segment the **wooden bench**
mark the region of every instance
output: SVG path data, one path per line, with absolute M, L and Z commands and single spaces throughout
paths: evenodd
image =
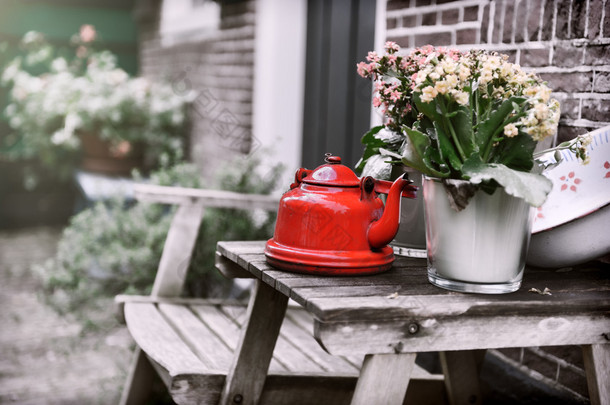
M 182 270 L 188 267 L 205 207 L 277 210 L 278 199 L 270 196 L 250 195 L 219 191 L 140 185 L 135 185 L 134 190 L 137 200 L 179 205 L 167 237 L 151 296 L 119 296 L 115 299 L 138 348 L 121 399 L 121 404 L 142 404 L 147 402 L 155 372 L 161 377 L 174 401 L 179 404 L 215 404 L 219 402 L 226 378 L 236 363 L 234 354 L 242 333 L 242 326 L 253 309 L 242 302 L 225 300 L 180 299 L 186 273 Z M 313 318 L 300 307 L 289 305 L 273 355 L 260 402 L 264 404 L 350 404 L 364 357 L 347 357 L 333 356 L 324 351 L 313 337 Z M 420 404 L 434 404 L 445 403 L 446 397 L 442 375 L 433 375 L 416 366 L 406 398 L 406 402 Z M 230 274 L 230 269 L 224 269 L 223 274 Z

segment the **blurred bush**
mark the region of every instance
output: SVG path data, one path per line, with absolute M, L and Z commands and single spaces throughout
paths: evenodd
M 132 294 L 149 294 L 152 286 L 174 210 L 171 206 L 149 203 L 128 204 L 124 199 L 118 198 L 104 202 L 100 202 L 72 218 L 59 243 L 56 257 L 35 268 L 42 281 L 44 296 L 47 302 L 60 313 L 77 312 L 95 298 L 103 296 L 108 297 L 123 293 Z M 263 212 L 216 208 L 206 210 L 188 271 L 184 294 L 190 296 L 208 297 L 226 295 L 230 287 L 230 281 L 223 278 L 214 267 L 215 246 L 218 240 L 252 240 L 272 237 L 276 214 Z M 266 177 L 256 173 L 257 159 L 242 160 L 242 165 L 223 170 L 217 185 L 210 187 L 245 193 L 267 194 L 274 189 L 280 173 L 275 167 Z M 184 163 L 152 172 L 149 183 L 168 186 L 201 187 L 202 183 L 194 165 Z

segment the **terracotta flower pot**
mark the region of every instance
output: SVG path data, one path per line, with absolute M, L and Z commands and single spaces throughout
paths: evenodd
M 109 175 L 128 176 L 134 168 L 142 168 L 144 159 L 144 149 L 142 144 L 123 141 L 117 144 L 107 141 L 101 139 L 97 136 L 92 134 L 79 134 L 82 147 L 82 153 L 81 168 L 84 170 Z

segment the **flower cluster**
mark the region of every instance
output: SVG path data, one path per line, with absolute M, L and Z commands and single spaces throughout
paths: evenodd
M 433 102 L 439 95 L 444 98 L 446 102 L 464 106 L 472 105 L 478 107 L 476 102 L 492 100 L 496 104 L 513 97 L 526 97 L 525 113 L 513 123 L 506 123 L 504 134 L 509 137 L 517 135 L 519 129 L 539 141 L 555 133 L 559 118 L 559 103 L 550 97 L 551 91 L 536 75 L 523 71 L 520 66 L 509 62 L 507 56 L 479 51 L 462 52 L 454 49 L 436 48 L 429 45 L 414 50 L 407 56 L 399 55 L 400 48 L 395 42 L 387 42 L 385 48 L 387 54 L 381 57 L 374 52 L 369 52 L 366 62 L 362 62 L 357 65 L 357 71 L 362 77 L 374 79 L 376 94 L 373 99 L 373 106 L 382 107 L 382 111 L 388 118 L 387 124 L 388 128 L 400 131 L 399 125 L 403 123 L 412 124 L 413 92 L 421 93 L 420 98 L 423 103 Z M 489 112 L 478 109 L 475 114 Z
M 541 176 L 535 179 L 528 177 L 534 165 L 533 152 L 537 142 L 556 133 L 560 111 L 559 103 L 551 97 L 551 91 L 537 75 L 524 71 L 519 65 L 509 62 L 507 56 L 480 50 L 462 51 L 435 47 L 427 45 L 403 55 L 395 42 L 386 42 L 384 56 L 370 51 L 365 61 L 357 64 L 357 71 L 362 77 L 372 79 L 374 86 L 373 106 L 380 108 L 385 118 L 384 129 L 403 135 L 404 143 L 390 145 L 383 143 L 378 135 L 380 128 L 374 128 L 362 141 L 368 146 L 357 168 L 363 169 L 374 154 L 382 154 L 431 176 L 484 182 L 491 188 L 502 186 L 518 178 L 520 182 L 527 183 L 544 191 L 533 197 L 526 192 L 529 203 L 540 206 L 551 187 Z
M 186 120 L 186 109 L 189 98 L 175 93 L 169 84 L 151 81 L 142 77 L 132 78 L 122 69 L 117 66 L 116 56 L 108 51 L 96 51 L 90 46 L 96 35 L 95 28 L 86 24 L 72 41 L 76 48 L 73 57 L 57 52 L 45 42 L 41 34 L 32 32 L 27 34 L 21 42 L 26 54 L 16 58 L 6 67 L 2 76 L 2 83 L 10 88 L 11 101 L 4 111 L 11 127 L 15 132 L 14 144 L 19 146 L 20 158 L 40 158 L 50 166 L 61 165 L 66 155 L 77 155 L 80 148 L 79 134 L 93 134 L 115 145 L 138 142 L 145 143 L 152 156 L 160 157 L 164 155 L 171 160 L 180 157 Z

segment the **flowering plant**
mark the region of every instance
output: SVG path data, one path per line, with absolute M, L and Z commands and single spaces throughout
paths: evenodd
M 69 174 L 80 149 L 80 134 L 92 134 L 108 142 L 119 151 L 129 151 L 132 143 L 141 142 L 145 144 L 148 154 L 156 158 L 164 157 L 165 161 L 173 161 L 180 157 L 182 152 L 182 136 L 185 128 L 187 99 L 175 93 L 169 84 L 154 83 L 142 77 L 133 78 L 117 66 L 116 56 L 108 51 L 96 51 L 92 45 L 96 35 L 95 28 L 86 24 L 72 41 L 76 48 L 74 54 L 70 56 L 50 46 L 40 33 L 30 32 L 24 36 L 22 43 L 25 54 L 14 59 L 5 68 L 2 77 L 2 83 L 11 88 L 10 93 L 11 100 L 4 112 L 10 126 L 15 132 L 10 143 L 5 138 L 2 153 L 13 158 L 37 158 L 50 167 L 62 171 L 64 176 Z
M 508 56 L 477 50 L 465 52 L 425 46 L 403 56 L 398 45 L 387 41 L 385 48 L 386 54 L 382 56 L 370 51 L 366 61 L 357 65 L 359 75 L 373 80 L 375 91 L 373 106 L 381 108 L 386 120 L 385 124 L 373 129 L 362 138 L 366 148 L 357 168 L 361 170 L 390 159 L 411 167 L 427 175 L 444 179 L 445 184 L 458 183 L 451 180 L 468 180 L 465 186 L 466 202 L 459 202 L 456 194 L 449 191 L 450 200 L 458 210 L 464 207 L 478 187 L 491 193 L 500 185 L 507 193 L 524 199 L 533 206 L 541 206 L 553 185 L 535 166 L 534 150 L 538 141 L 556 133 L 560 111 L 559 102 L 550 97 L 551 91 L 541 79 L 534 74 L 524 72 L 518 65 L 508 62 Z M 560 146 L 583 150 L 582 139 Z

